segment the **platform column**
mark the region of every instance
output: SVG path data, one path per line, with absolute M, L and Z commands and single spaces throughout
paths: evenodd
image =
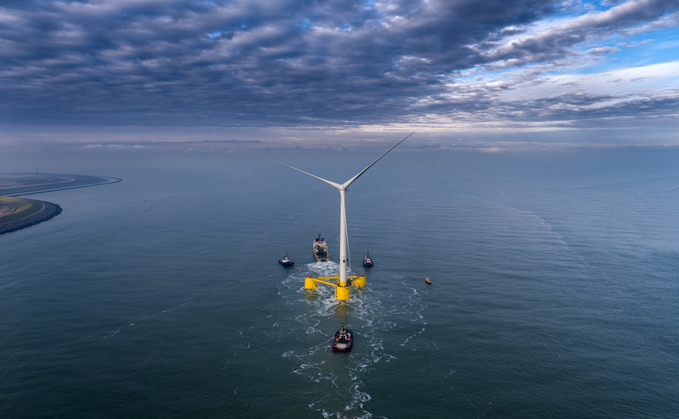
M 350 287 L 348 286 L 336 286 L 335 293 L 336 298 L 339 300 L 349 300 L 350 298 Z
M 316 289 L 317 287 L 315 280 L 312 278 L 306 277 L 305 280 L 305 288 L 308 289 Z

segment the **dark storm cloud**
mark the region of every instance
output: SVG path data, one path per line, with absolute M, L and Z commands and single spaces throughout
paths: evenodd
M 471 123 L 474 111 L 483 119 L 498 115 L 517 115 L 542 120 L 548 116 L 535 101 L 507 101 L 497 97 L 498 91 L 512 87 L 465 87 L 452 82 L 452 77 L 468 69 L 491 70 L 570 60 L 583 54 L 572 49 L 581 42 L 596 40 L 610 33 L 672 26 L 678 1 L 635 0 L 539 29 L 541 23 L 566 7 L 563 2 L 538 0 L 452 1 L 287 1 L 283 0 L 189 1 L 152 0 L 86 1 L 3 1 L 0 11 L 0 115 L 4 121 L 48 123 L 223 125 L 257 126 L 375 124 L 414 120 L 432 113 L 450 117 L 464 113 Z M 605 46 L 589 49 L 590 56 L 608 54 L 618 49 Z M 574 100 L 573 108 L 579 107 L 577 96 L 563 96 L 560 100 Z M 659 102 L 652 106 L 675 106 L 672 101 Z M 451 94 L 463 94 L 464 100 L 451 98 Z M 626 109 L 612 106 L 610 113 Z M 582 118 L 576 111 L 571 117 Z

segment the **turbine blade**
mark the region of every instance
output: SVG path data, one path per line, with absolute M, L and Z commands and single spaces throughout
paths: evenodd
M 343 186 L 339 184 L 319 177 L 299 169 L 289 165 L 276 160 L 271 159 L 274 161 L 278 163 L 293 169 L 310 176 L 322 181 L 338 189 L 339 190 Z
M 355 176 L 343 184 L 342 187 L 347 188 L 365 172 L 376 163 L 385 156 L 391 151 L 403 142 L 413 134 L 415 133 L 413 132 L 407 136 L 402 140 L 377 159 L 372 163 Z

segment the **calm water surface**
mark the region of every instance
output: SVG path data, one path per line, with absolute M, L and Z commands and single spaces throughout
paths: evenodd
M 31 196 L 60 204 L 65 212 L 49 222 L 0 237 L 0 418 L 105 418 L 330 417 L 337 418 L 486 417 L 509 418 L 599 417 L 675 418 L 679 410 L 679 152 L 663 149 L 496 153 L 465 151 L 411 151 L 398 149 L 360 178 L 347 194 L 350 247 L 354 271 L 362 274 L 361 260 L 368 248 L 375 261 L 364 291 L 353 291 L 349 303 L 338 303 L 328 287 L 307 295 L 303 287 L 304 275 L 336 275 L 337 263 L 314 263 L 310 243 L 319 232 L 327 239 L 333 259 L 338 255 L 339 194 L 329 186 L 265 159 L 273 157 L 334 181 L 346 181 L 382 152 L 306 151 L 207 153 L 132 151 L 105 156 L 105 151 L 90 150 L 54 166 L 52 171 L 122 177 L 123 183 Z M 356 332 L 355 349 L 349 354 L 332 354 L 331 338 L 343 320 Z M 275 261 L 287 252 L 297 265 L 284 270 Z

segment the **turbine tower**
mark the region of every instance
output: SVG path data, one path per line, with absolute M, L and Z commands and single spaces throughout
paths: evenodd
M 363 170 L 343 184 L 339 184 L 319 177 L 289 165 L 282 163 L 286 166 L 322 181 L 330 185 L 339 190 L 340 194 L 340 262 L 339 287 L 346 288 L 346 293 L 340 294 L 339 290 L 335 292 L 339 299 L 348 299 L 349 295 L 347 284 L 347 229 L 345 203 L 345 195 L 347 188 L 370 168 L 390 152 L 413 134 L 413 132 L 395 145 Z M 346 295 L 346 298 L 340 298 Z

